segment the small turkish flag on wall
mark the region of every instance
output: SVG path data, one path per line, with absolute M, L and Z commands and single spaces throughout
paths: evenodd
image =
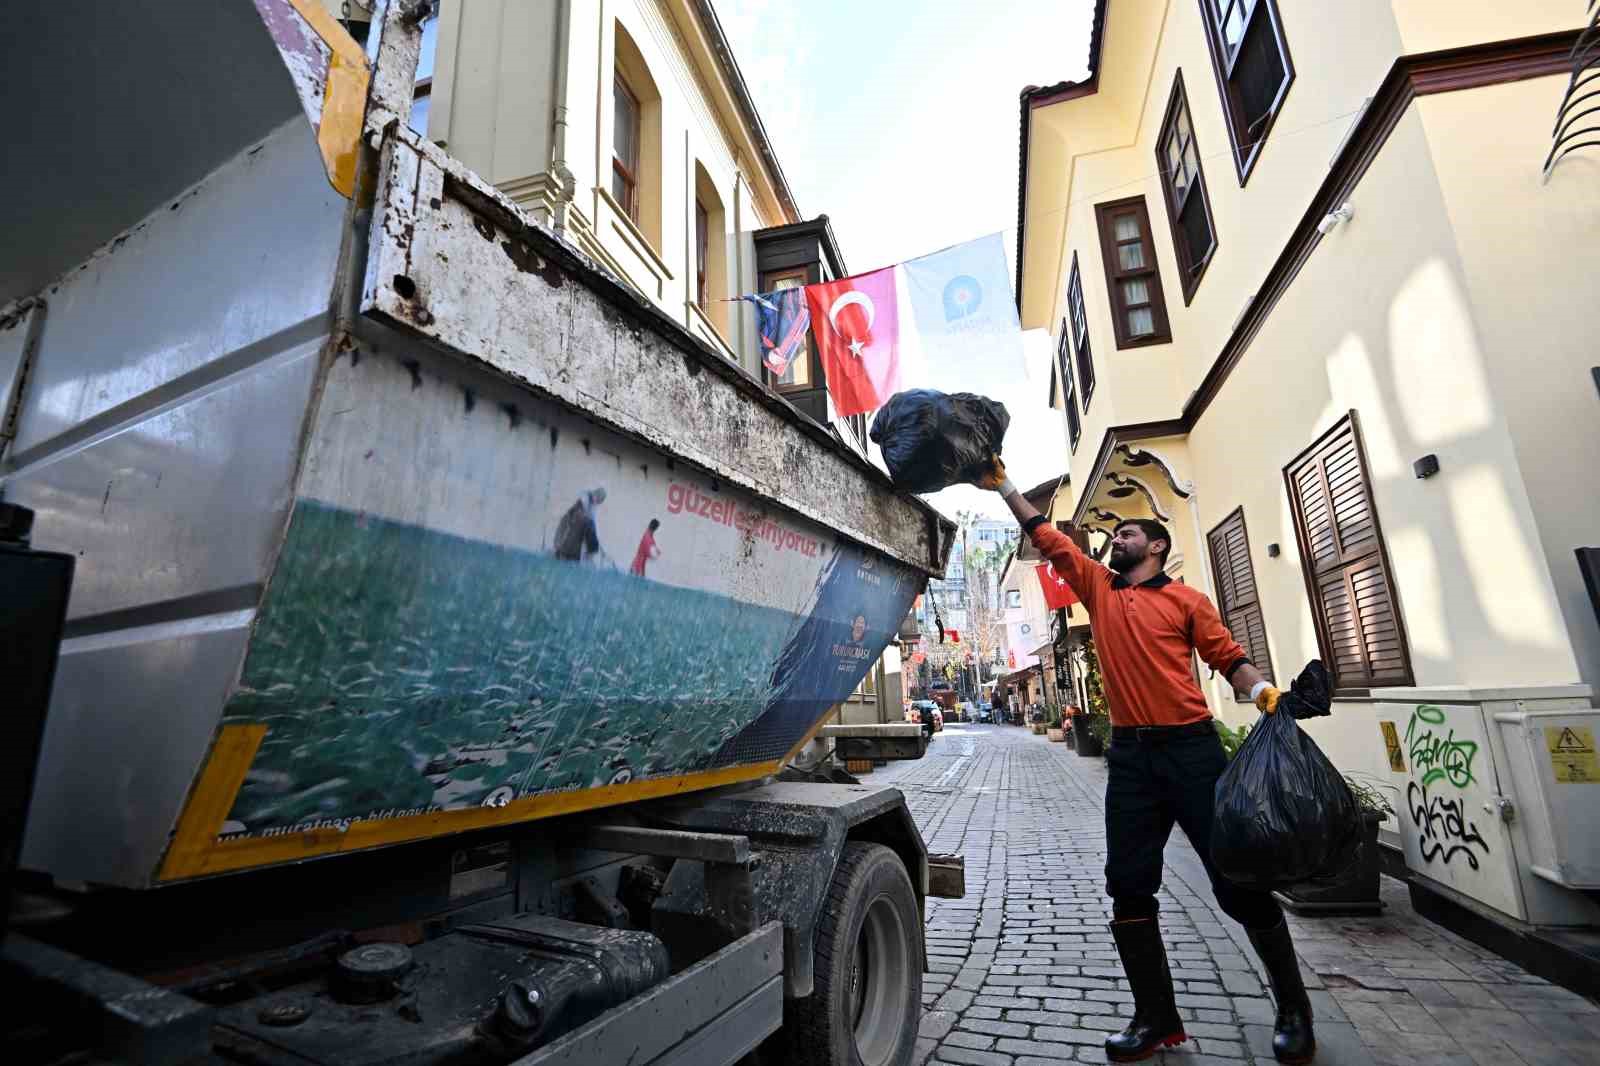
M 1078 602 L 1078 598 L 1067 583 L 1055 570 L 1051 563 L 1047 562 L 1036 566 L 1036 572 L 1042 588 L 1047 607 L 1051 610 L 1068 607 Z
M 900 364 L 898 346 L 898 310 L 894 267 L 804 288 L 811 315 L 811 321 L 830 395 L 840 416 L 860 414 L 875 410 L 900 388 Z

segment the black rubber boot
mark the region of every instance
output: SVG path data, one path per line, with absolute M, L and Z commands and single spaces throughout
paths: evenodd
M 1163 1047 L 1175 1046 L 1185 1041 L 1186 1035 L 1176 1007 L 1171 976 L 1157 920 L 1149 919 L 1111 922 L 1110 928 L 1135 1000 L 1135 1015 L 1124 1030 L 1106 1038 L 1104 1045 L 1108 1060 L 1119 1063 L 1139 1061 L 1150 1057 Z
M 1278 1063 L 1303 1064 L 1311 1061 L 1316 1050 L 1311 1006 L 1301 975 L 1286 920 L 1281 919 L 1274 928 L 1265 931 L 1247 930 L 1250 941 L 1266 966 L 1276 1005 L 1273 1050 Z

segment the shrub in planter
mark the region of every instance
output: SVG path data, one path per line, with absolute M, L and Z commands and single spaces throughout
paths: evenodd
M 1235 729 L 1231 729 L 1219 719 L 1213 719 L 1215 728 L 1223 747 L 1226 756 L 1230 761 L 1234 756 L 1248 734 L 1250 729 L 1248 724 L 1242 725 Z
M 1058 725 L 1053 725 L 1047 728 L 1047 737 L 1050 742 L 1063 742 L 1065 739 L 1065 731 Z

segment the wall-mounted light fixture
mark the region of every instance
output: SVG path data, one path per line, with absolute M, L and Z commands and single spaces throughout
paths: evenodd
M 1413 465 L 1414 474 L 1419 479 L 1425 479 L 1438 473 L 1440 468 L 1439 461 L 1435 454 L 1430 453 L 1418 459 Z
M 1269 557 L 1276 558 L 1280 556 L 1281 552 L 1281 548 L 1278 543 L 1274 542 L 1267 545 L 1267 553 Z
M 1353 217 L 1354 212 L 1352 206 L 1349 202 L 1345 202 L 1330 212 L 1318 223 L 1317 228 L 1320 234 L 1327 235 L 1341 222 L 1349 222 Z

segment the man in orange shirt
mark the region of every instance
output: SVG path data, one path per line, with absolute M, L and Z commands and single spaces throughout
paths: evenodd
M 1185 1040 L 1157 919 L 1164 847 L 1174 824 L 1180 825 L 1203 862 L 1222 910 L 1243 925 L 1267 968 L 1277 1006 L 1273 1048 L 1279 1062 L 1306 1063 L 1315 1055 L 1311 1010 L 1282 910 L 1270 893 L 1237 885 L 1219 876 L 1210 859 L 1214 788 L 1227 763 L 1207 703 L 1191 672 L 1191 650 L 1267 713 L 1275 713 L 1279 693 L 1247 658 L 1206 596 L 1162 572 L 1172 539 L 1160 522 L 1138 519 L 1121 522 L 1114 531 L 1108 568 L 1089 558 L 1021 496 L 997 459 L 978 485 L 999 491 L 1033 543 L 1070 585 L 1089 613 L 1112 723 L 1106 799 L 1107 891 L 1113 901 L 1112 933 L 1135 999 L 1136 1013 L 1127 1028 L 1105 1040 L 1111 1062 L 1137 1061 Z

